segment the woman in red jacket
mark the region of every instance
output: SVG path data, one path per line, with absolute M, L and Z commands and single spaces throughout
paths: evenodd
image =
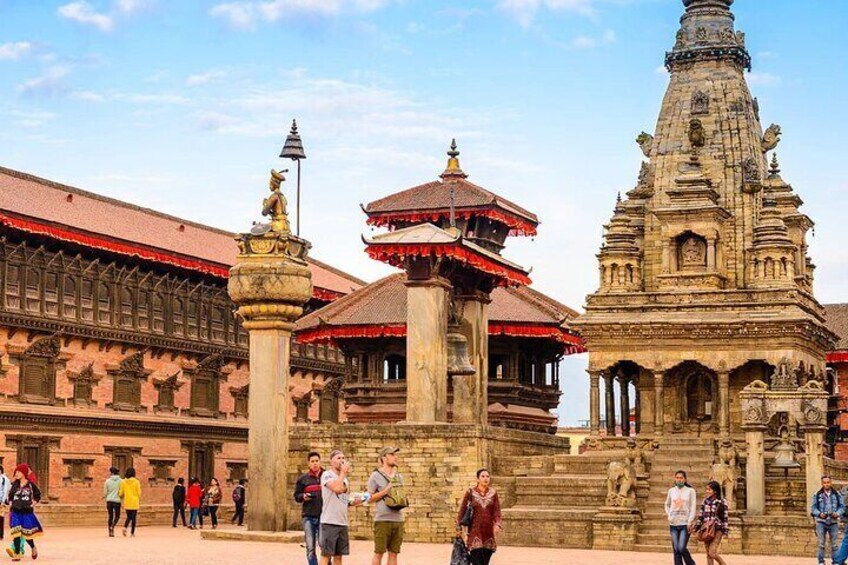
M 191 483 L 186 495 L 186 499 L 190 508 L 190 529 L 196 529 L 196 522 L 200 516 L 202 501 L 204 495 L 202 487 L 199 479 L 195 477 L 191 479 Z

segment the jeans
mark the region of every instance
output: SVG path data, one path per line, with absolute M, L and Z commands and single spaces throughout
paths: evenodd
M 213 529 L 218 527 L 217 526 L 218 522 L 217 515 L 218 506 L 210 506 L 208 507 Z
M 305 538 L 305 541 L 307 560 L 308 565 L 318 565 L 318 562 L 316 554 L 316 547 L 320 529 L 320 517 L 303 517 L 302 521 Z
M 186 521 L 185 508 L 184 504 L 175 504 L 174 505 L 172 522 L 172 526 L 176 528 L 177 522 L 177 517 L 179 516 L 184 527 L 186 526 Z
M 690 553 L 687 547 L 690 536 L 686 525 L 682 526 L 670 526 L 670 530 L 673 550 L 674 562 L 675 565 L 695 565 L 695 562 Z
M 843 539 L 841 544 L 837 552 L 832 555 L 832 562 L 835 564 L 841 565 L 845 563 L 848 558 L 848 527 L 847 525 L 843 534 Z
M 237 522 L 239 526 L 243 526 L 244 516 L 244 503 L 235 503 L 235 511 L 231 519 L 231 523 L 235 523 Z
M 818 552 L 817 556 L 819 563 L 824 562 L 825 556 L 826 537 L 830 536 L 831 552 L 832 560 L 838 549 L 838 540 L 839 528 L 837 523 L 826 524 L 826 523 L 816 521 L 816 533 L 818 540 Z
M 126 509 L 126 519 L 124 525 L 124 529 L 131 526 L 131 534 L 134 535 L 136 527 L 137 517 L 138 510 L 134 510 Z
M 113 530 L 120 520 L 120 516 L 121 502 L 113 502 L 109 501 L 111 502 L 107 502 L 108 522 L 108 528 L 110 532 Z
M 190 527 L 196 527 L 198 519 L 200 516 L 200 512 L 201 512 L 200 508 L 193 508 L 193 506 L 190 510 Z M 201 523 L 202 526 L 202 520 Z

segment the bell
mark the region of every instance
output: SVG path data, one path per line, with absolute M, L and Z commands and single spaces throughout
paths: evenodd
M 801 467 L 801 464 L 795 460 L 796 449 L 789 436 L 788 432 L 784 429 L 781 434 L 781 439 L 779 444 L 775 446 L 773 450 L 775 455 L 772 467 L 787 470 Z
M 288 158 L 295 160 L 305 159 L 306 157 L 301 139 L 297 130 L 296 120 L 293 120 L 292 127 L 290 133 L 287 137 L 280 155 L 281 158 Z
M 459 331 L 458 326 L 448 325 L 447 342 L 448 349 L 447 372 L 450 375 L 471 375 L 476 372 L 475 368 L 471 365 L 468 353 L 467 339 Z

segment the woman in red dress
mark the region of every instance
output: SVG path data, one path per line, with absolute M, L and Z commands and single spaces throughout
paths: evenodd
M 500 504 L 497 492 L 490 487 L 491 476 L 488 470 L 484 468 L 477 471 L 477 485 L 467 491 L 462 501 L 457 519 L 457 534 L 461 536 L 462 530 L 461 523 L 469 507 L 472 507 L 472 517 L 467 536 L 467 546 L 470 552 L 471 565 L 488 565 L 493 554 L 497 549 L 496 536 L 502 529 Z

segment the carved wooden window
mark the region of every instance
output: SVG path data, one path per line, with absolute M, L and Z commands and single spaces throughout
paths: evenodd
M 121 302 L 120 305 L 120 326 L 127 328 L 133 328 L 133 292 L 131 288 L 123 287 L 120 291 Z
M 5 291 L 6 306 L 10 309 L 19 309 L 21 306 L 21 285 L 20 283 L 21 269 L 18 265 L 12 264 L 6 264 Z
M 244 328 L 240 320 L 237 320 L 237 341 L 239 346 L 247 347 L 249 342 L 249 338 L 248 333 Z
M 26 291 L 25 296 L 26 310 L 35 312 L 39 312 L 41 304 L 41 274 L 36 268 L 26 268 Z
M 45 308 L 44 313 L 55 317 L 59 315 L 59 303 L 60 281 L 60 277 L 58 273 L 49 271 L 45 273 L 44 281 Z
M 149 302 L 150 295 L 148 291 L 144 289 L 139 289 L 138 294 L 137 314 L 138 318 L 138 327 L 140 330 L 147 331 L 150 329 Z
M 134 457 L 141 455 L 142 449 L 137 447 L 117 446 L 105 446 L 104 451 L 107 455 L 111 455 L 111 466 L 117 468 L 121 476 L 124 476 L 127 469 L 134 466 Z
M 188 303 L 187 318 L 187 335 L 190 337 L 198 337 L 198 320 L 199 310 L 197 301 L 193 299 L 189 299 Z
M 89 485 L 93 482 L 93 478 L 90 474 L 90 469 L 94 463 L 94 459 L 63 459 L 63 463 L 67 468 L 66 476 L 63 479 L 63 485 Z
M 79 405 L 94 405 L 93 396 L 93 389 L 98 379 L 94 374 L 93 369 L 93 364 L 89 364 L 78 373 L 69 377 L 73 384 L 73 403 Z
M 151 486 L 166 486 L 174 483 L 176 481 L 172 476 L 172 472 L 176 464 L 176 460 L 149 459 L 149 463 L 152 468 L 152 474 L 148 481 Z
M 191 385 L 191 403 L 190 407 L 192 415 L 211 417 L 219 417 L 220 393 L 220 381 L 225 380 L 226 376 L 223 372 L 223 362 L 217 354 L 206 358 L 194 369 L 190 372 L 192 380 Z
M 141 391 L 142 383 L 150 371 L 143 367 L 143 354 L 139 352 L 129 356 L 122 360 L 118 369 L 110 371 L 114 380 L 112 408 L 116 410 L 135 411 L 143 411 L 141 404 Z
M 98 312 L 98 322 L 102 324 L 111 325 L 112 321 L 112 298 L 110 285 L 102 281 L 98 286 L 97 308 Z
M 189 474 L 190 477 L 197 477 L 201 480 L 203 484 L 208 484 L 214 475 L 215 461 L 215 453 L 221 451 L 221 444 L 216 442 L 207 442 L 183 441 L 183 449 L 188 450 Z
M 205 302 L 201 302 L 199 306 L 199 335 L 200 339 L 207 340 L 209 339 L 209 305 Z
M 229 485 L 235 485 L 241 480 L 247 480 L 247 463 L 243 462 L 226 462 L 228 472 L 227 483 Z
M 234 408 L 233 415 L 237 417 L 248 417 L 249 395 L 249 384 L 242 387 L 234 387 L 230 388 L 230 392 L 234 399 Z
M 153 321 L 152 329 L 154 333 L 164 333 L 165 329 L 164 297 L 160 292 L 156 292 L 153 294 L 152 309 L 152 323 Z
M 65 275 L 63 278 L 63 293 L 62 316 L 71 319 L 76 319 L 78 311 L 77 296 L 77 285 L 73 275 Z
M 9 434 L 5 436 L 7 445 L 16 449 L 16 460 L 18 464 L 25 463 L 31 468 L 37 478 L 37 483 L 42 493 L 43 501 L 48 499 L 50 488 L 50 476 L 49 469 L 51 448 L 59 448 L 60 438 L 48 436 L 33 436 L 13 435 Z
M 174 374 L 166 379 L 154 380 L 154 387 L 158 389 L 159 393 L 157 405 L 155 406 L 156 412 L 176 412 L 175 399 L 176 392 L 182 387 L 183 383 L 179 382 L 177 378 L 178 374 Z
M 225 313 L 223 308 L 215 305 L 211 310 L 212 314 L 211 321 L 211 340 L 216 342 L 223 343 L 226 339 L 224 319 L 225 321 Z
M 393 382 L 406 381 L 406 360 L 404 356 L 399 354 L 391 354 L 386 356 L 384 362 L 383 381 L 388 383 Z
M 689 377 L 686 388 L 687 398 L 687 410 L 689 419 L 696 420 L 712 419 L 713 411 L 713 398 L 712 381 L 708 374 L 698 373 Z
M 82 278 L 80 301 L 80 314 L 83 321 L 94 321 L 94 293 L 95 283 L 92 279 Z
M 335 378 L 326 383 L 320 394 L 319 407 L 319 418 L 321 423 L 339 423 L 339 400 L 341 396 L 341 392 L 344 382 L 343 378 Z
M 57 364 L 57 359 L 60 353 L 60 346 L 59 339 L 55 337 L 38 339 L 22 353 L 19 359 L 19 398 L 21 402 L 41 404 L 52 404 L 55 400 L 55 388 Z
M 172 333 L 179 336 L 185 335 L 185 309 L 183 299 L 176 297 L 173 300 L 172 325 Z

